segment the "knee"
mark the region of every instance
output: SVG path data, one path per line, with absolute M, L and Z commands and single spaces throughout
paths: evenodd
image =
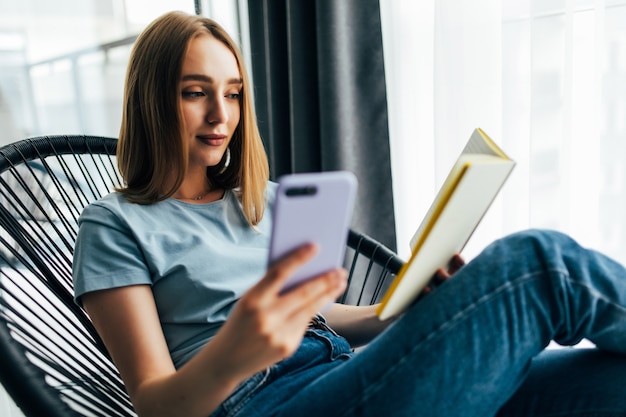
M 530 229 L 511 234 L 494 242 L 497 248 L 506 252 L 509 257 L 516 257 L 524 258 L 530 256 L 535 258 L 548 259 L 562 258 L 564 254 L 579 246 L 572 238 L 565 234 L 557 231 L 544 229 Z
M 547 245 L 558 244 L 559 241 L 566 240 L 570 240 L 571 238 L 563 233 L 554 230 L 544 229 L 529 229 L 513 233 L 503 238 L 502 240 L 515 242 L 519 244 L 528 243 L 535 245 Z

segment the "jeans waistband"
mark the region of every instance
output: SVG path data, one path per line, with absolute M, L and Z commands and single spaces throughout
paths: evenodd
M 329 330 L 329 328 L 325 321 L 323 317 L 318 314 L 312 318 L 308 326 L 309 331 L 310 330 Z

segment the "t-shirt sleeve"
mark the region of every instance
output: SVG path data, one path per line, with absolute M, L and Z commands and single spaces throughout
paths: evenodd
M 79 230 L 75 246 L 73 265 L 74 298 L 76 303 L 80 305 L 80 297 L 86 293 L 101 290 L 133 285 L 152 284 L 150 272 L 130 228 L 121 218 L 108 208 L 93 204 L 85 208 L 79 219 Z

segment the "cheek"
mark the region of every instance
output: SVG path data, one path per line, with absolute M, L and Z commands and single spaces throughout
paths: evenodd
M 182 111 L 183 120 L 185 124 L 186 129 L 189 130 L 195 128 L 198 124 L 201 117 L 200 112 L 190 106 L 183 106 Z
M 229 117 L 229 123 L 233 131 L 239 125 L 241 117 L 241 115 L 239 107 L 233 109 Z

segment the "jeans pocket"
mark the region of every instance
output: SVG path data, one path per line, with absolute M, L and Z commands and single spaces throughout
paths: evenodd
M 233 417 L 237 415 L 241 409 L 245 406 L 247 402 L 251 400 L 258 391 L 265 386 L 269 379 L 270 367 L 249 378 L 240 384 L 226 400 L 212 413 L 210 417 Z
M 328 330 L 312 329 L 314 330 L 307 330 L 307 334 L 325 342 L 330 347 L 330 360 L 332 361 L 340 359 L 347 359 L 353 355 L 352 349 L 346 339 L 336 334 L 330 327 Z

